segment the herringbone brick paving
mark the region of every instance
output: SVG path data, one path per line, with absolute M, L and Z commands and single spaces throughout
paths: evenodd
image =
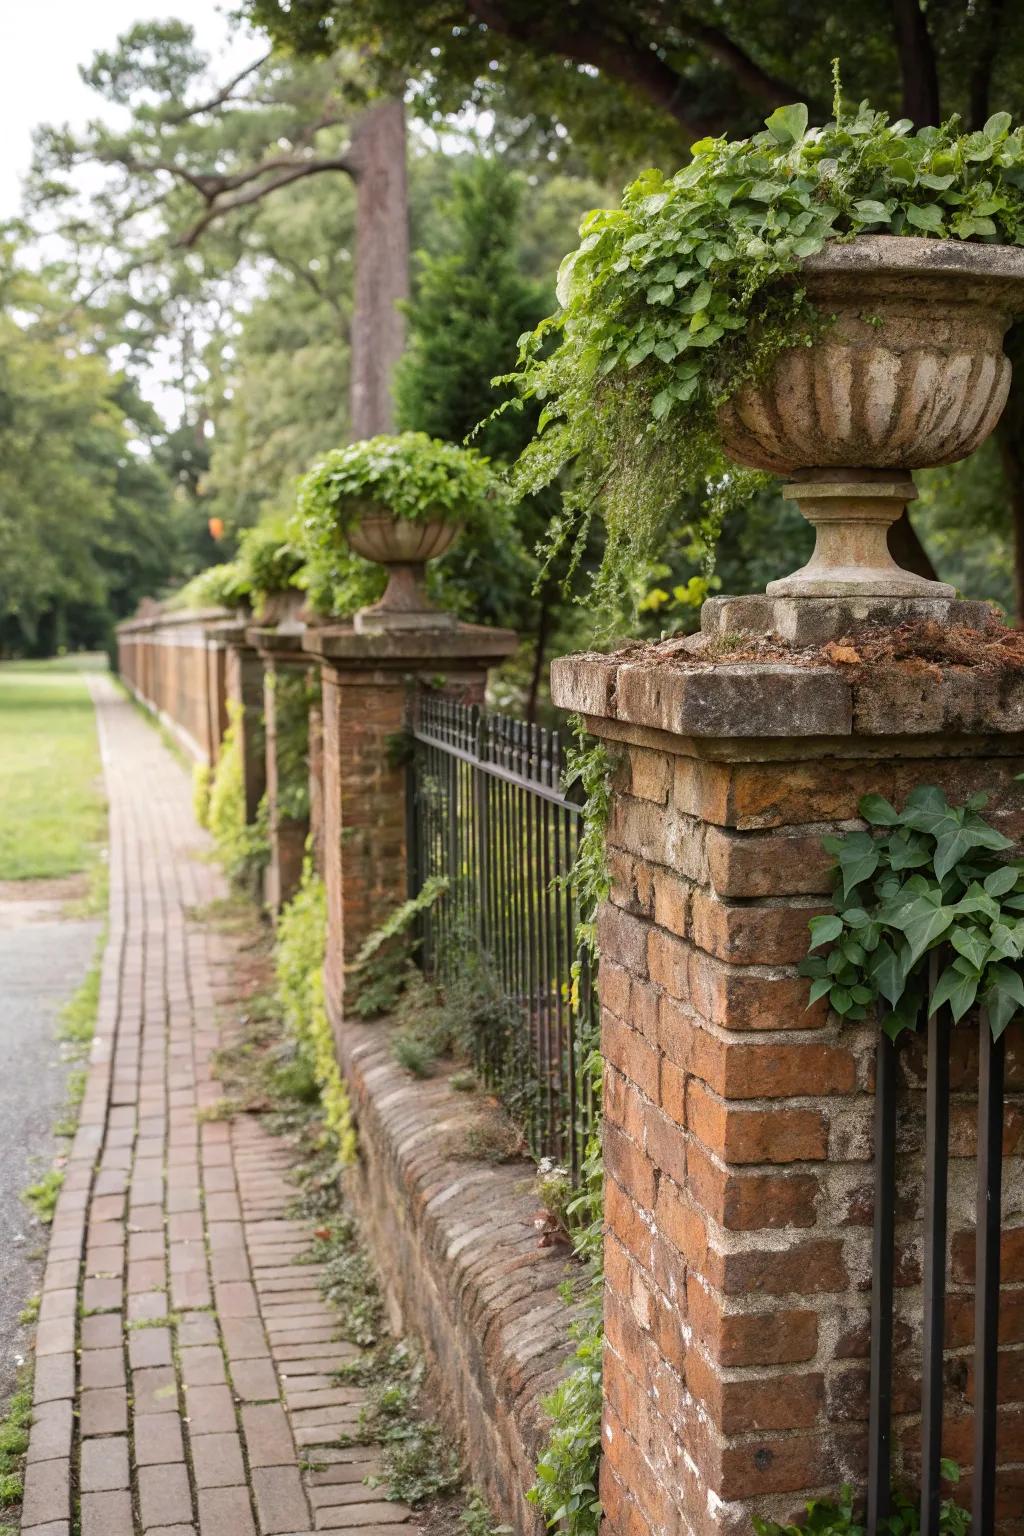
M 209 844 L 193 820 L 187 776 L 153 731 L 106 677 L 92 681 L 110 805 L 110 927 L 102 971 L 98 1021 L 81 1115 L 53 1223 L 37 1333 L 34 1402 L 21 1526 L 24 1536 L 70 1536 L 77 1515 L 81 1536 L 289 1536 L 338 1529 L 355 1536 L 414 1536 L 410 1512 L 364 1486 L 376 1463 L 373 1446 L 336 1444 L 357 1425 L 362 1392 L 336 1384 L 331 1374 L 356 1352 L 337 1338 L 335 1318 L 319 1296 L 316 1266 L 294 1264 L 311 1246 L 308 1224 L 290 1219 L 289 1152 L 250 1118 L 202 1121 L 197 1112 L 221 1098 L 211 1063 L 221 1038 L 217 999 L 231 995 L 232 956 L 223 939 L 200 919 L 203 906 L 226 894 L 222 878 L 203 857 Z

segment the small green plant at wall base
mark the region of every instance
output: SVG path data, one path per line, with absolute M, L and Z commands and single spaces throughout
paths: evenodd
M 983 1007 L 996 1039 L 1024 1005 L 1024 860 L 1005 858 L 1014 843 L 980 815 L 988 796 L 977 793 L 960 806 L 950 806 L 941 789 L 922 785 L 910 794 L 901 812 L 878 794 L 862 799 L 859 812 L 873 829 L 824 840 L 825 849 L 836 857 L 834 912 L 811 919 L 812 951 L 828 946 L 824 955 L 810 954 L 799 969 L 812 980 L 810 1003 L 824 997 L 842 1018 L 863 1019 L 884 1002 L 883 1027 L 892 1038 L 917 1024 L 926 994 L 930 953 L 943 947 L 942 968 L 929 1004 L 932 1012 L 947 1003 L 957 1023 L 976 1003 Z
M 22 1472 L 29 1441 L 29 1431 L 32 1420 L 32 1382 L 31 1373 L 27 1367 L 19 1374 L 17 1389 L 10 1401 L 5 1418 L 0 1423 L 0 1520 L 16 1511 L 23 1496 Z M 0 1532 L 10 1531 L 15 1536 L 16 1526 L 0 1525 Z
M 208 828 L 208 822 L 212 775 L 210 765 L 201 761 L 193 765 L 192 776 L 192 793 L 193 811 L 199 827 Z
M 763 377 L 783 350 L 809 343 L 829 321 L 809 304 L 799 281 L 799 264 L 831 241 L 864 233 L 1020 243 L 1024 237 L 1024 136 L 1005 111 L 993 114 L 979 131 L 962 135 L 957 121 L 919 129 L 863 105 L 847 110 L 837 80 L 832 121 L 812 127 L 803 103 L 779 107 L 751 139 L 705 138 L 692 146 L 693 159 L 672 177 L 648 169 L 626 189 L 620 208 L 594 210 L 582 220 L 580 246 L 563 261 L 558 280 L 559 309 L 521 342 L 519 371 L 509 377 L 523 398 L 543 402 L 537 435 L 521 455 L 512 477 L 515 496 L 535 494 L 575 465 L 573 478 L 551 532 L 551 555 L 571 550 L 570 576 L 585 548 L 590 520 L 598 514 L 606 525 L 605 555 L 595 590 L 583 599 L 613 622 L 680 528 L 680 505 L 689 497 L 689 531 L 712 547 L 725 509 L 745 501 L 757 479 L 729 464 L 722 451 L 717 423 L 718 410 L 749 378 Z
M 341 1165 L 352 1163 L 356 1154 L 356 1141 L 349 1096 L 339 1067 L 324 995 L 323 971 L 326 940 L 326 898 L 323 882 L 315 875 L 311 860 L 307 859 L 298 892 L 279 916 L 275 952 L 277 995 L 286 1027 L 296 1041 L 301 1061 L 317 1085 L 325 1126 Z
M 368 1018 L 393 1011 L 410 979 L 411 960 L 418 941 L 413 938 L 410 931 L 420 916 L 434 906 L 448 890 L 450 883 L 446 876 L 431 876 L 424 883 L 417 895 L 399 906 L 367 937 L 351 967 L 350 974 L 355 986 L 355 995 L 347 1002 L 360 1017 Z
M 241 889 L 255 893 L 261 873 L 269 861 L 266 801 L 262 802 L 256 823 L 251 825 L 246 822 L 241 708 L 236 701 L 228 701 L 229 724 L 222 741 L 210 788 L 207 824 L 215 843 L 218 856 L 230 880 Z
M 836 1501 L 814 1500 L 807 1504 L 807 1518 L 802 1524 L 782 1524 L 753 1517 L 754 1536 L 866 1536 L 866 1526 L 856 1515 L 853 1489 L 845 1484 Z M 878 1524 L 876 1536 L 920 1536 L 919 1501 L 901 1490 L 893 1489 L 893 1514 Z M 942 1502 L 938 1527 L 940 1536 L 969 1536 L 972 1523 L 969 1514 L 948 1498 Z M 955 1485 L 960 1481 L 960 1470 L 956 1463 L 944 1459 L 941 1465 L 943 1480 Z

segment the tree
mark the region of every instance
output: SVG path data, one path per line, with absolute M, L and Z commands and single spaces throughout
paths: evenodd
M 355 188 L 355 288 L 351 322 L 351 430 L 359 436 L 391 427 L 390 375 L 403 347 L 404 323 L 399 305 L 409 291 L 404 106 L 400 97 L 370 101 L 355 63 L 340 55 L 310 64 L 266 53 L 225 83 L 210 83 L 208 59 L 195 47 L 192 27 L 174 21 L 137 24 L 110 51 L 98 53 L 82 76 L 106 101 L 131 112 L 126 128 L 94 120 L 80 136 L 63 127 L 38 131 L 32 193 L 35 208 L 59 211 L 62 232 L 75 246 L 90 298 L 115 286 L 141 303 L 138 313 L 151 319 L 209 265 L 220 274 L 232 271 L 223 249 L 206 256 L 211 233 L 235 248 L 235 270 L 247 249 L 246 236 L 260 207 L 271 196 L 330 173 L 344 175 Z M 73 172 L 88 162 L 109 168 L 107 180 L 82 209 Z
M 86 319 L 79 317 L 74 330 L 58 323 L 66 300 L 17 267 L 12 246 L 0 246 L 0 649 L 51 651 L 59 645 L 106 644 L 112 620 L 131 611 L 144 593 L 163 583 L 174 558 L 174 529 L 169 514 L 169 486 L 153 454 L 153 440 L 160 426 L 125 377 L 114 372 L 93 349 Z

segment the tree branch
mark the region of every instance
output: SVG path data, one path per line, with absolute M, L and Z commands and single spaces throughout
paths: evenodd
M 269 51 L 241 71 L 210 99 L 195 106 L 161 119 L 162 123 L 169 126 L 181 125 L 195 117 L 214 110 L 232 98 L 234 92 L 240 84 L 264 65 L 272 57 L 273 49 Z
M 234 197 L 228 197 L 221 201 L 218 194 L 212 199 L 204 213 L 174 242 L 176 246 L 188 249 L 194 246 L 201 235 L 210 224 L 240 208 L 251 205 L 280 188 L 310 176 L 329 171 L 342 171 L 350 175 L 356 174 L 349 156 L 342 155 L 332 159 L 316 160 L 291 165 L 277 176 Z

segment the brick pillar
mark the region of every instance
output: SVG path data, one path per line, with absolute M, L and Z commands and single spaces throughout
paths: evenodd
M 690 661 L 677 646 L 643 657 L 567 657 L 552 666 L 554 702 L 584 715 L 590 732 L 609 743 L 617 762 L 608 844 L 614 890 L 600 917 L 607 1193 L 605 1395 L 602 1486 L 606 1536 L 750 1536 L 752 1515 L 790 1520 L 811 1494 L 834 1495 L 845 1479 L 864 1488 L 871 1255 L 874 1024 L 844 1025 L 821 1005 L 807 1010 L 807 985 L 795 971 L 807 948 L 807 923 L 831 888 L 821 836 L 851 826 L 861 795 L 876 790 L 901 805 L 914 785 L 936 783 L 958 802 L 980 787 L 994 791 L 990 812 L 1015 837 L 1024 830 L 1021 787 L 1012 781 L 1024 766 L 1024 679 L 961 669 L 868 669 Z M 899 1157 L 907 1193 L 898 1231 L 899 1345 L 904 1351 L 893 1441 L 915 1481 L 921 1303 L 919 1226 L 921 1131 L 908 1098 L 921 1087 L 912 1049 L 905 1057 Z M 970 1464 L 972 1164 L 954 1170 L 947 1437 L 949 1453 Z M 1018 1351 L 1009 1350 L 1004 1378 L 1005 1461 L 1017 1462 L 1024 1437 Z M 953 1065 L 960 1124 L 970 1127 L 977 1038 L 963 1031 Z M 1021 1158 L 1006 1162 L 1008 1239 L 1018 1237 L 1024 1192 Z M 1008 1084 L 1018 1098 L 1024 1082 L 1024 1048 L 1018 1031 L 1009 1053 Z M 1020 1472 L 1006 1471 L 1004 1511 L 1020 1510 Z M 1012 1243 L 1004 1248 L 1004 1284 L 1024 1279 Z M 1007 1313 L 1007 1345 L 1022 1339 L 1018 1293 Z M 954 1154 L 971 1151 L 967 1134 L 954 1138 Z
M 302 631 L 287 632 L 261 627 L 247 631 L 248 642 L 257 646 L 263 667 L 263 715 L 265 735 L 265 778 L 269 817 L 270 860 L 265 881 L 265 902 L 274 915 L 289 901 L 300 883 L 309 828 L 308 804 L 302 815 L 296 815 L 281 801 L 283 736 L 280 730 L 282 703 L 279 690 L 297 683 L 304 685 L 310 663 L 301 648 Z
M 408 895 L 406 835 L 406 771 L 394 750 L 407 724 L 409 692 L 418 681 L 438 686 L 465 702 L 483 702 L 488 668 L 502 661 L 515 647 L 516 637 L 510 632 L 470 626 L 447 629 L 364 634 L 347 627 L 308 628 L 304 646 L 321 663 L 323 730 L 323 810 L 324 866 L 328 907 L 328 935 L 325 986 L 331 1019 L 337 1027 L 343 1016 L 344 973 L 367 937 Z
M 324 874 L 324 813 L 324 763 L 322 698 L 314 694 L 309 711 L 309 771 L 310 793 L 310 843 L 313 866 L 317 874 L 322 878 Z M 315 689 L 315 672 L 311 681 Z

